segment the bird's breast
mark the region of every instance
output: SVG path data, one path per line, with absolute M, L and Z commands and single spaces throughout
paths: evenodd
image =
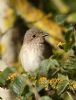
M 22 48 L 21 53 L 21 58 L 20 56 L 22 64 L 25 70 L 28 71 L 33 71 L 37 69 L 40 65 L 41 61 L 44 59 L 43 52 L 44 48 L 43 45 L 40 44 L 40 45 L 35 44 L 37 45 L 32 44 L 34 45 L 26 45 L 28 46 L 24 45 Z

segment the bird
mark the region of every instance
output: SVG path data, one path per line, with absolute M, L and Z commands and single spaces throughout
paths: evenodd
M 48 34 L 40 29 L 35 27 L 31 27 L 33 28 L 28 29 L 25 34 L 24 37 L 23 43 L 21 48 L 19 57 L 21 64 L 26 72 L 33 72 L 39 68 L 41 63 L 44 59 L 46 59 L 50 57 L 52 53 L 52 47 L 51 46 L 47 41 Z

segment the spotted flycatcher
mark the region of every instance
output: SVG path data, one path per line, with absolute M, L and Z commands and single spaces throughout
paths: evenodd
M 40 67 L 40 65 L 41 61 L 45 59 L 50 57 L 51 55 L 51 50 L 52 52 L 50 44 L 46 41 L 46 38 L 48 34 L 47 34 L 41 30 L 36 28 L 32 28 L 28 30 L 25 34 L 23 43 L 20 53 L 20 58 L 19 56 L 22 65 L 25 70 L 25 71 L 29 72 L 33 72 L 34 71 L 38 68 Z

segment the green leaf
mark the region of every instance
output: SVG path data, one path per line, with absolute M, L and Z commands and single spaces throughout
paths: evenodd
M 53 99 L 48 96 L 44 96 L 40 98 L 42 99 L 40 100 L 51 100 Z
M 74 100 L 69 92 L 67 92 L 63 94 L 62 95 L 63 100 Z
M 62 65 L 63 70 L 64 69 L 61 73 L 66 74 L 70 77 L 68 78 L 76 79 L 75 74 L 76 76 L 76 58 L 73 58 L 67 61 L 63 64 Z
M 59 67 L 58 69 L 59 65 L 59 62 L 58 64 L 57 60 L 50 58 L 48 59 L 47 59 L 43 61 L 42 62 L 40 66 L 39 72 L 40 74 L 48 76 L 48 75 L 51 76 L 52 76 L 58 71 Z
M 26 75 L 21 75 L 19 76 L 13 81 L 12 82 L 10 85 L 11 88 L 13 92 L 17 95 L 21 95 L 26 85 Z
M 28 99 L 32 98 L 32 94 L 33 93 L 29 92 L 27 93 L 25 94 L 27 95 L 23 95 L 23 99 L 21 100 L 30 100 Z
M 70 50 L 73 46 L 75 42 L 74 33 L 74 26 L 73 25 L 69 25 L 67 29 L 68 30 L 65 35 L 65 44 L 63 46 L 65 51 L 66 51 Z
M 65 23 L 66 19 L 66 15 L 59 14 L 61 15 L 57 15 L 55 18 L 55 21 L 60 25 Z
M 67 18 L 67 22 L 75 23 L 76 21 L 76 12 L 69 14 Z
M 68 76 L 62 75 L 63 74 L 58 74 L 58 78 L 63 79 L 69 81 L 69 80 Z
M 65 69 L 72 70 L 76 70 L 76 58 L 73 58 L 71 59 L 66 62 L 65 61 L 64 67 Z
M 0 85 L 5 85 L 6 83 L 6 81 L 9 75 L 17 70 L 16 69 L 15 67 L 7 67 L 4 71 L 0 73 Z
M 57 86 L 57 91 L 58 95 L 61 95 L 66 89 L 69 84 L 69 81 L 68 80 L 64 80 L 60 82 L 59 82 Z

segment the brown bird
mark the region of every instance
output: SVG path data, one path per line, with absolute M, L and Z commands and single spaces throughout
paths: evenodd
M 24 67 L 25 71 L 29 72 L 33 72 L 34 71 L 38 68 L 39 68 L 41 61 L 45 59 L 50 57 L 51 55 L 51 53 L 52 49 L 50 45 L 46 40 L 46 39 L 48 35 L 49 34 L 47 34 L 41 30 L 36 28 L 32 28 L 28 30 L 25 34 L 23 43 L 20 53 L 20 58 L 19 56 L 22 66 Z

